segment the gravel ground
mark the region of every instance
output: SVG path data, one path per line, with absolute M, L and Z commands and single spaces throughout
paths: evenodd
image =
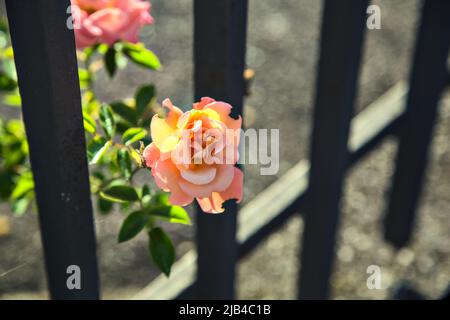
M 335 268 L 332 284 L 334 299 L 387 299 L 395 283 L 405 278 L 430 298 L 438 297 L 450 281 L 450 237 L 445 209 L 450 206 L 450 96 L 442 102 L 440 122 L 434 140 L 433 155 L 414 239 L 408 247 L 396 252 L 382 239 L 381 220 L 396 147 L 395 141 L 388 140 L 351 170 L 346 183 Z M 246 102 L 245 123 L 250 128 L 280 128 L 280 170 L 277 176 L 259 176 L 259 166 L 247 166 L 246 171 L 244 204 L 269 185 L 301 159 L 308 156 L 308 144 L 311 127 L 311 107 L 314 91 L 321 9 L 321 2 L 313 0 L 286 0 L 281 2 L 249 0 L 249 25 L 247 55 L 247 65 L 257 71 L 251 93 Z M 173 0 L 169 1 L 153 0 L 153 11 L 155 26 L 146 30 L 142 39 L 160 55 L 165 69 L 159 73 L 149 73 L 133 66 L 122 72 L 112 82 L 102 75 L 99 84 L 99 95 L 108 101 L 129 96 L 138 85 L 153 81 L 157 86 L 160 99 L 168 97 L 185 109 L 192 101 L 192 1 Z M 413 44 L 419 0 L 381 0 L 374 2 L 381 7 L 382 30 L 367 31 L 357 107 L 358 112 L 398 81 L 406 78 Z M 302 229 L 302 219 L 296 216 L 241 262 L 238 271 L 238 297 L 252 299 L 268 298 L 279 299 L 291 299 L 296 297 L 296 280 L 299 267 L 298 255 Z M 30 213 L 20 218 L 8 218 L 11 229 L 8 235 L 0 237 L 0 298 L 45 298 L 45 280 L 39 233 L 35 214 Z M 148 261 L 145 236 L 120 246 L 116 242 L 117 231 L 123 218 L 120 211 L 106 217 L 97 215 L 96 223 L 102 283 L 105 298 L 126 298 L 147 284 L 157 273 Z M 167 225 L 177 242 L 177 255 L 181 255 L 192 247 L 193 228 Z M 366 267 L 373 263 L 382 267 L 382 290 L 368 290 L 366 286 Z M 2 216 L 10 217 L 5 206 L 0 206 Z

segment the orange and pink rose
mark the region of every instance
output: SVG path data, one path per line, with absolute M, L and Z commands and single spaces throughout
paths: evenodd
M 71 10 L 74 21 L 74 29 L 77 48 L 84 48 L 99 43 L 103 43 L 111 45 L 117 41 L 122 40 L 134 43 L 138 42 L 138 37 L 140 29 L 145 25 L 153 23 L 153 19 L 150 13 L 151 6 L 149 2 L 138 0 L 71 0 L 72 5 Z
M 146 165 L 149 167 L 158 187 L 167 192 L 171 193 L 169 200 L 172 204 L 184 206 L 190 204 L 195 198 L 204 212 L 213 213 L 219 213 L 224 211 L 222 204 L 229 199 L 234 199 L 238 202 L 242 200 L 243 186 L 243 172 L 235 166 L 238 159 L 238 147 L 242 121 L 241 116 L 237 119 L 230 117 L 231 105 L 204 96 L 199 103 L 194 103 L 192 110 L 183 113 L 179 108 L 173 105 L 169 99 L 164 100 L 163 105 L 168 111 L 165 119 L 156 114 L 151 120 L 151 131 L 152 143 L 145 148 L 143 155 Z

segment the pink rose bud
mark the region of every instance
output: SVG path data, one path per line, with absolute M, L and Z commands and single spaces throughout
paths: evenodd
M 147 167 L 151 168 L 151 172 L 158 187 L 167 192 L 171 192 L 169 199 L 171 204 L 184 206 L 189 204 L 196 198 L 203 211 L 210 213 L 220 213 L 224 211 L 222 204 L 229 199 L 235 199 L 240 203 L 243 192 L 243 172 L 235 166 L 238 159 L 238 146 L 242 121 L 241 117 L 234 119 L 230 117 L 231 105 L 204 96 L 201 101 L 193 104 L 193 109 L 184 113 L 168 99 L 163 101 L 163 105 L 168 111 L 165 119 L 156 114 L 151 120 L 151 135 L 153 142 L 145 148 L 143 155 Z
M 99 43 L 111 45 L 120 40 L 134 43 L 138 42 L 139 31 L 144 25 L 153 23 L 153 19 L 150 13 L 151 6 L 150 3 L 142 0 L 71 0 L 72 5 L 71 10 L 74 22 L 74 29 L 77 48 L 84 48 Z

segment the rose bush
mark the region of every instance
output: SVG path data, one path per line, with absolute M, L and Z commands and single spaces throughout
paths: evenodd
M 163 105 L 168 111 L 166 118 L 162 118 L 158 115 L 154 115 L 151 122 L 151 131 L 152 143 L 145 148 L 143 155 L 147 166 L 151 168 L 152 174 L 158 187 L 167 192 L 171 192 L 169 200 L 171 204 L 184 206 L 190 204 L 195 198 L 205 213 L 220 213 L 224 211 L 222 205 L 226 200 L 235 199 L 240 202 L 242 198 L 243 186 L 243 172 L 234 166 L 238 158 L 238 148 L 240 132 L 242 121 L 241 117 L 234 119 L 230 117 L 231 105 L 204 96 L 201 101 L 193 105 L 193 109 L 184 113 L 168 99 L 164 100 Z
M 118 235 L 118 242 L 128 241 L 144 231 L 148 235 L 150 257 L 167 276 L 175 259 L 175 249 L 169 237 L 162 229 L 161 221 L 184 224 L 191 224 L 189 216 L 182 207 L 196 200 L 204 211 L 210 213 L 224 212 L 223 203 L 230 198 L 239 202 L 242 198 L 243 172 L 236 168 L 240 131 L 243 120 L 230 117 L 231 105 L 206 97 L 194 104 L 192 109 L 184 113 L 167 98 L 162 104 L 168 111 L 166 117 L 160 117 L 155 111 L 160 109 L 156 99 L 156 88 L 151 84 L 145 84 L 138 88 L 132 97 L 116 101 L 104 101 L 99 98 L 94 89 L 99 72 L 103 67 L 111 78 L 130 61 L 149 70 L 160 70 L 159 58 L 143 44 L 138 42 L 139 31 L 144 25 L 153 23 L 149 2 L 138 0 L 72 0 L 71 10 L 73 17 L 69 16 L 67 26 L 73 22 L 76 40 L 83 115 L 92 198 L 96 203 L 96 214 L 108 214 L 115 209 L 126 214 Z M 4 120 L 0 115 L 0 200 L 7 201 L 15 215 L 21 215 L 34 206 L 35 200 L 33 176 L 28 158 L 29 154 L 25 131 L 21 118 Z M 0 90 L 4 104 L 18 107 L 21 103 L 17 79 L 7 26 L 0 23 Z M 150 168 L 156 184 L 162 191 L 153 189 L 149 180 L 135 179 L 136 174 Z
M 96 89 L 106 81 L 96 81 L 104 69 L 109 77 L 114 77 L 118 70 L 126 67 L 128 61 L 152 71 L 161 69 L 158 57 L 142 43 L 137 43 L 139 31 L 143 25 L 152 23 L 149 2 L 137 0 L 73 0 L 82 16 L 77 17 L 77 11 L 67 17 L 67 26 L 70 30 L 73 23 L 78 51 L 79 76 L 82 99 L 82 108 L 90 176 L 90 182 L 92 198 L 96 204 L 96 214 L 105 215 L 118 210 L 126 216 L 118 233 L 118 242 L 128 241 L 144 231 L 148 238 L 148 249 L 153 261 L 166 276 L 170 274 L 171 267 L 175 259 L 175 249 L 170 238 L 163 230 L 163 221 L 171 223 L 190 224 L 190 218 L 182 207 L 169 203 L 168 194 L 153 188 L 149 181 L 142 183 L 142 179 L 136 179 L 136 175 L 144 171 L 142 153 L 145 145 L 150 143 L 148 130 L 154 111 L 159 108 L 156 98 L 156 88 L 151 84 L 145 84 L 136 89 L 132 96 L 117 101 L 105 101 L 96 94 Z M 34 208 L 35 198 L 33 177 L 28 157 L 28 145 L 23 124 L 20 117 L 3 120 L 0 113 L 0 200 L 8 202 L 13 214 L 20 215 Z M 20 107 L 21 103 L 14 64 L 12 49 L 7 26 L 0 22 L 0 92 L 5 105 Z M 81 26 L 78 30 L 77 22 Z

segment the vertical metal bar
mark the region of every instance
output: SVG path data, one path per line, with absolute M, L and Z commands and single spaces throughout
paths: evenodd
M 99 289 L 96 253 L 96 248 L 84 135 L 74 39 L 74 32 L 66 27 L 69 0 L 7 0 L 6 4 L 23 106 L 23 114 L 30 150 L 31 163 L 34 175 L 35 187 L 50 295 L 54 299 L 99 299 Z M 66 283 L 69 276 L 67 269 L 71 264 L 81 268 L 81 289 L 69 289 Z
M 398 133 L 399 145 L 397 156 L 396 167 L 391 193 L 388 211 L 384 222 L 386 239 L 398 247 L 402 247 L 409 241 L 414 223 L 416 209 L 423 185 L 423 179 L 426 168 L 430 142 L 432 137 L 433 128 L 437 112 L 438 102 L 446 81 L 447 75 L 446 63 L 448 58 L 450 38 L 450 0 L 428 0 L 423 4 L 422 19 L 417 41 L 410 79 L 410 89 L 407 100 L 405 120 Z
M 345 168 L 348 157 L 347 143 L 349 132 L 349 126 L 353 111 L 365 24 L 368 1 L 354 0 L 339 1 L 329 0 L 325 2 L 323 15 L 321 37 L 321 49 L 319 62 L 314 115 L 314 125 L 311 149 L 311 159 L 310 188 L 308 192 L 308 202 L 305 214 L 305 227 L 303 238 L 299 292 L 299 297 L 303 299 L 324 299 L 328 297 L 329 281 L 334 255 L 334 247 L 336 231 L 338 226 L 339 205 Z
M 195 20 L 194 24 L 195 94 L 196 99 L 207 96 L 233 104 L 232 117 L 242 113 L 242 106 L 245 86 L 243 76 L 245 57 L 246 27 L 247 13 L 247 0 L 194 0 Z M 211 299 L 232 299 L 234 295 L 235 265 L 237 257 L 236 228 L 236 218 L 238 210 L 236 203 L 230 202 L 225 205 L 226 210 L 223 214 L 213 215 L 203 213 L 198 207 L 197 214 L 197 234 L 198 270 L 196 286 L 196 294 L 198 298 Z

